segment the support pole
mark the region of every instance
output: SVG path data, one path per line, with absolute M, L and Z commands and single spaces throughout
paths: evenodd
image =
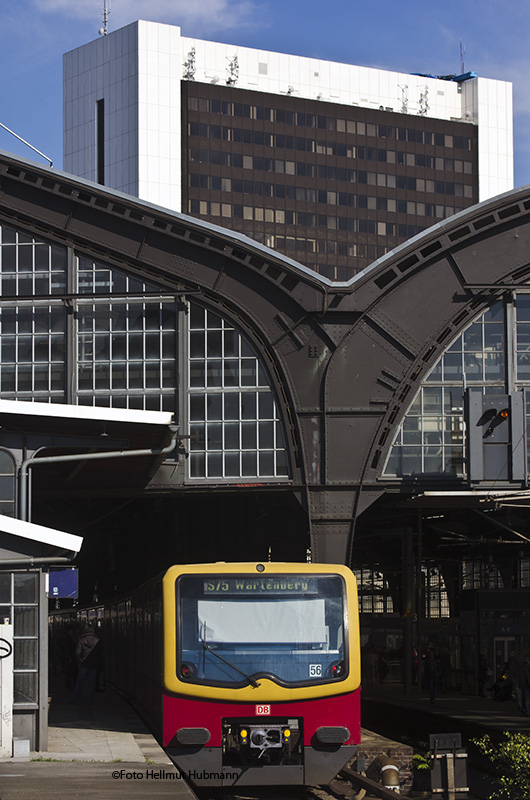
M 403 537 L 403 654 L 403 674 L 404 692 L 405 696 L 410 696 L 412 692 L 412 688 L 413 626 L 414 584 L 413 539 L 413 533 L 412 528 L 407 527 L 404 532 Z

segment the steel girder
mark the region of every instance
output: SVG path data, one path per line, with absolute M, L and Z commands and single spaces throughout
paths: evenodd
M 530 186 L 485 202 L 431 228 L 387 255 L 347 283 L 334 283 L 236 233 L 149 204 L 59 172 L 0 154 L 0 220 L 75 248 L 113 267 L 144 276 L 174 292 L 198 294 L 203 301 L 234 321 L 245 332 L 268 367 L 279 400 L 288 435 L 293 487 L 303 498 L 309 515 L 314 560 L 348 562 L 356 518 L 389 487 L 380 476 L 396 432 L 422 380 L 449 344 L 470 321 L 505 292 L 527 284 L 530 274 Z

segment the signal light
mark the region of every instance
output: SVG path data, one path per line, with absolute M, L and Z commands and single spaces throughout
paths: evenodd
M 182 663 L 180 670 L 181 677 L 184 679 L 188 679 L 192 678 L 195 674 L 195 668 L 193 664 L 187 663 Z
M 344 663 L 341 661 L 337 662 L 336 662 L 331 665 L 331 673 L 332 677 L 339 677 L 343 675 L 344 671 Z
M 505 408 L 506 409 L 502 409 L 499 413 L 499 416 L 504 419 L 508 418 L 509 416 L 509 409 Z

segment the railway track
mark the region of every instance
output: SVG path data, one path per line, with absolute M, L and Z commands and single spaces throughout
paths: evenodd
M 396 793 L 346 768 L 328 786 L 308 787 L 297 786 L 293 787 L 286 786 L 226 788 L 205 790 L 195 790 L 198 800 L 364 800 L 396 800 Z

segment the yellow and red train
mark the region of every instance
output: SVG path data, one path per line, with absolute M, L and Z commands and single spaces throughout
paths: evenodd
M 104 644 L 106 680 L 135 701 L 152 726 L 178 769 L 197 786 L 262 785 L 311 785 L 328 783 L 355 754 L 360 738 L 360 657 L 357 588 L 352 571 L 341 565 L 256 562 L 174 565 L 160 578 L 139 588 L 127 598 L 82 611 L 58 612 L 53 625 L 76 612 L 77 620 L 97 624 Z

